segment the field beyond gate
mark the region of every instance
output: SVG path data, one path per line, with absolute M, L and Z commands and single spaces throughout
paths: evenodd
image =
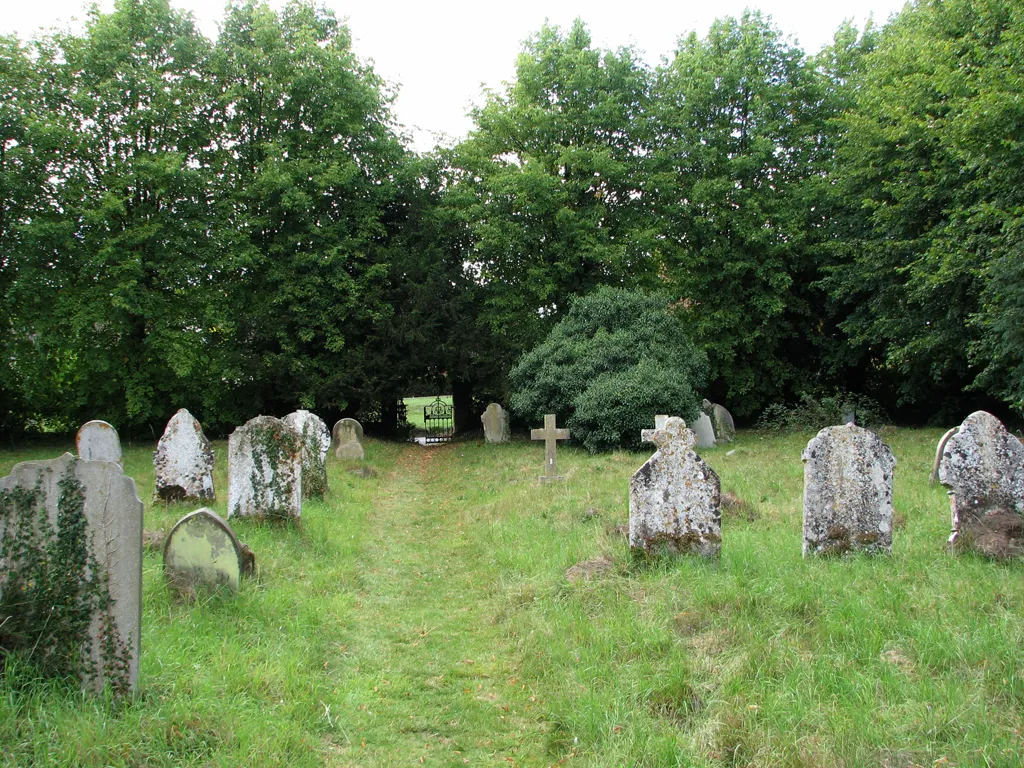
M 949 507 L 943 488 L 927 484 L 933 449 L 942 430 L 893 430 L 883 435 L 897 456 L 894 551 L 892 557 L 804 561 L 801 557 L 802 449 L 811 434 L 778 437 L 743 431 L 734 445 L 702 452 L 740 503 L 725 510 L 721 562 L 678 561 L 644 566 L 631 562 L 619 527 L 627 522 L 628 478 L 648 454 L 591 455 L 559 446 L 564 485 L 538 486 L 544 448 L 529 441 L 490 447 L 479 441 L 430 447 L 369 441 L 366 462 L 378 476 L 364 479 L 348 472 L 359 464 L 329 459 L 330 493 L 325 503 L 304 503 L 301 526 L 283 527 L 238 521 L 235 530 L 256 552 L 259 575 L 234 596 L 188 604 L 172 601 L 163 585 L 159 554 L 145 554 L 143 647 L 139 698 L 120 709 L 60 683 L 40 683 L 15 663 L 0 681 L 0 765 L 579 766 L 1010 766 L 1024 763 L 1024 567 L 945 554 Z M 125 464 L 146 504 L 146 529 L 166 531 L 194 506 L 153 504 L 152 444 L 127 448 Z M 17 461 L 57 456 L 66 446 L 0 452 L 0 476 Z M 602 557 L 611 563 L 608 572 L 571 584 L 564 573 L 574 564 Z M 216 442 L 218 513 L 226 512 L 226 443 Z

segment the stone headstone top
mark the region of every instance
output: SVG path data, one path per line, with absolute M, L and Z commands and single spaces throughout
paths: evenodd
M 805 483 L 803 520 L 804 533 L 803 556 L 818 554 L 841 554 L 854 550 L 891 553 L 893 513 L 893 472 L 896 460 L 889 448 L 875 433 L 852 424 L 824 428 L 808 444 L 803 454 Z
M 165 578 L 169 587 L 181 596 L 191 599 L 200 593 L 223 589 L 232 592 L 237 591 L 243 571 L 242 546 L 229 524 L 210 509 L 203 508 L 187 515 L 177 522 L 166 539 L 163 551 Z
M 301 436 L 281 420 L 267 416 L 258 416 L 237 429 L 229 436 L 228 457 L 228 517 L 251 516 L 288 519 L 300 517 L 302 493 L 302 445 Z
M 306 410 L 299 410 L 284 417 L 283 421 L 300 435 L 303 443 L 303 498 L 323 499 L 328 489 L 326 463 L 331 441 L 326 423 L 316 415 Z
M 556 414 L 546 414 L 544 418 L 544 429 L 531 429 L 531 440 L 545 440 L 545 471 L 539 478 L 541 484 L 556 481 L 564 480 L 564 476 L 558 474 L 556 450 L 556 440 L 570 440 L 570 430 L 556 427 Z
M 691 428 L 696 437 L 696 446 L 699 448 L 707 448 L 714 447 L 716 443 L 714 428 L 710 418 L 706 413 L 701 413 L 697 419 L 691 426 Z
M 667 415 L 655 415 L 655 429 L 664 429 L 667 423 L 669 416 Z
M 85 689 L 98 692 L 108 687 L 117 696 L 133 691 L 137 681 L 141 639 L 143 505 L 138 497 L 135 482 L 115 463 L 107 461 L 85 461 L 66 453 L 57 459 L 19 463 L 13 468 L 10 475 L 0 479 L 0 540 L 5 539 L 10 525 L 11 501 L 18 494 L 26 501 L 21 513 L 31 515 L 34 522 L 44 518 L 54 532 L 66 537 L 63 546 L 72 548 L 58 568 L 64 575 L 69 567 L 79 583 L 96 585 L 105 594 L 91 603 L 87 629 L 81 639 L 82 651 L 90 661 L 81 682 Z M 82 519 L 86 520 L 80 541 L 103 576 L 86 567 L 87 558 L 82 554 L 79 573 L 74 550 L 74 528 L 59 527 Z M 0 593 L 10 575 L 20 567 L 17 560 L 7 563 L 0 573 Z M 53 610 L 54 606 L 36 606 L 37 611 Z
M 510 438 L 510 433 L 507 414 L 500 404 L 490 403 L 481 417 L 486 443 L 492 444 L 507 443 Z
M 958 549 L 974 549 L 987 556 L 999 558 L 1024 556 L 1024 445 L 991 413 L 979 411 L 968 416 L 960 426 L 958 432 L 948 438 L 942 453 L 938 476 L 950 496 L 953 532 L 949 540 L 950 545 Z
M 89 461 L 108 461 L 118 463 L 122 462 L 122 452 L 118 434 L 114 427 L 105 421 L 94 420 L 85 423 L 79 430 L 76 436 L 76 448 L 79 458 Z
M 344 418 L 336 422 L 332 431 L 332 440 L 331 445 L 337 459 L 354 459 L 363 460 L 365 456 L 363 428 L 357 420 L 349 418 Z
M 630 483 L 629 542 L 631 549 L 648 553 L 694 554 L 705 557 L 716 557 L 720 554 L 721 542 L 720 482 L 718 476 L 693 450 L 698 439 L 681 418 L 669 417 L 661 427 L 641 432 L 643 440 L 656 444 L 658 450 L 633 476 Z
M 215 499 L 213 475 L 214 463 L 214 453 L 197 420 L 185 409 L 180 409 L 169 421 L 154 453 L 155 485 L 155 498 L 166 501 L 198 500 L 211 501 Z
M 733 418 L 730 412 L 723 406 L 704 399 L 702 405 L 702 409 L 708 416 L 711 421 L 714 435 L 716 439 L 716 443 L 724 443 L 731 442 L 735 437 L 735 426 Z
M 943 453 L 948 440 L 959 431 L 959 426 L 950 429 L 941 437 L 937 445 L 932 471 L 929 478 L 929 482 L 933 484 L 938 481 L 938 475 Z

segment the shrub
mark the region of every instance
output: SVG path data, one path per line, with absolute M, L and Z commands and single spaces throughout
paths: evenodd
M 836 389 L 833 393 L 816 396 L 805 393 L 801 396 L 801 402 L 793 405 L 773 404 L 765 409 L 757 423 L 757 428 L 776 432 L 789 431 L 814 431 L 830 426 L 842 424 L 845 411 L 852 409 L 855 414 L 857 424 L 866 427 L 879 427 L 888 422 L 886 411 L 875 401 L 866 395 L 852 393 Z
M 518 415 L 538 424 L 545 413 L 555 413 L 570 429 L 574 438 L 592 452 L 622 448 L 641 449 L 640 430 L 653 427 L 654 414 L 665 413 L 691 420 L 699 416 L 700 392 L 707 374 L 707 357 L 691 342 L 679 320 L 672 315 L 663 296 L 601 286 L 595 293 L 576 299 L 563 319 L 557 323 L 541 344 L 523 356 L 511 373 L 511 408 Z

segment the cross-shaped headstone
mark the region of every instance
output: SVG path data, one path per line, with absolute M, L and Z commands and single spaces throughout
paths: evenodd
M 544 429 L 531 429 L 531 440 L 545 440 L 545 473 L 539 477 L 541 483 L 557 480 L 564 480 L 563 476 L 558 475 L 556 459 L 556 441 L 570 439 L 570 431 L 566 429 L 556 429 L 556 414 L 546 414 L 544 418 Z
M 683 449 L 690 449 L 696 444 L 696 437 L 693 432 L 687 429 L 685 421 L 676 417 L 666 417 L 656 416 L 656 428 L 652 430 L 642 430 L 641 437 L 643 442 L 650 442 L 655 443 L 659 450 L 666 449 L 672 444 L 678 442 Z M 663 417 L 664 421 L 660 421 Z

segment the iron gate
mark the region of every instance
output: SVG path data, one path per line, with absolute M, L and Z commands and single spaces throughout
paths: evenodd
M 424 407 L 424 426 L 426 431 L 425 442 L 430 443 L 446 442 L 451 439 L 454 432 L 453 406 L 445 402 L 440 397 L 431 403 Z

